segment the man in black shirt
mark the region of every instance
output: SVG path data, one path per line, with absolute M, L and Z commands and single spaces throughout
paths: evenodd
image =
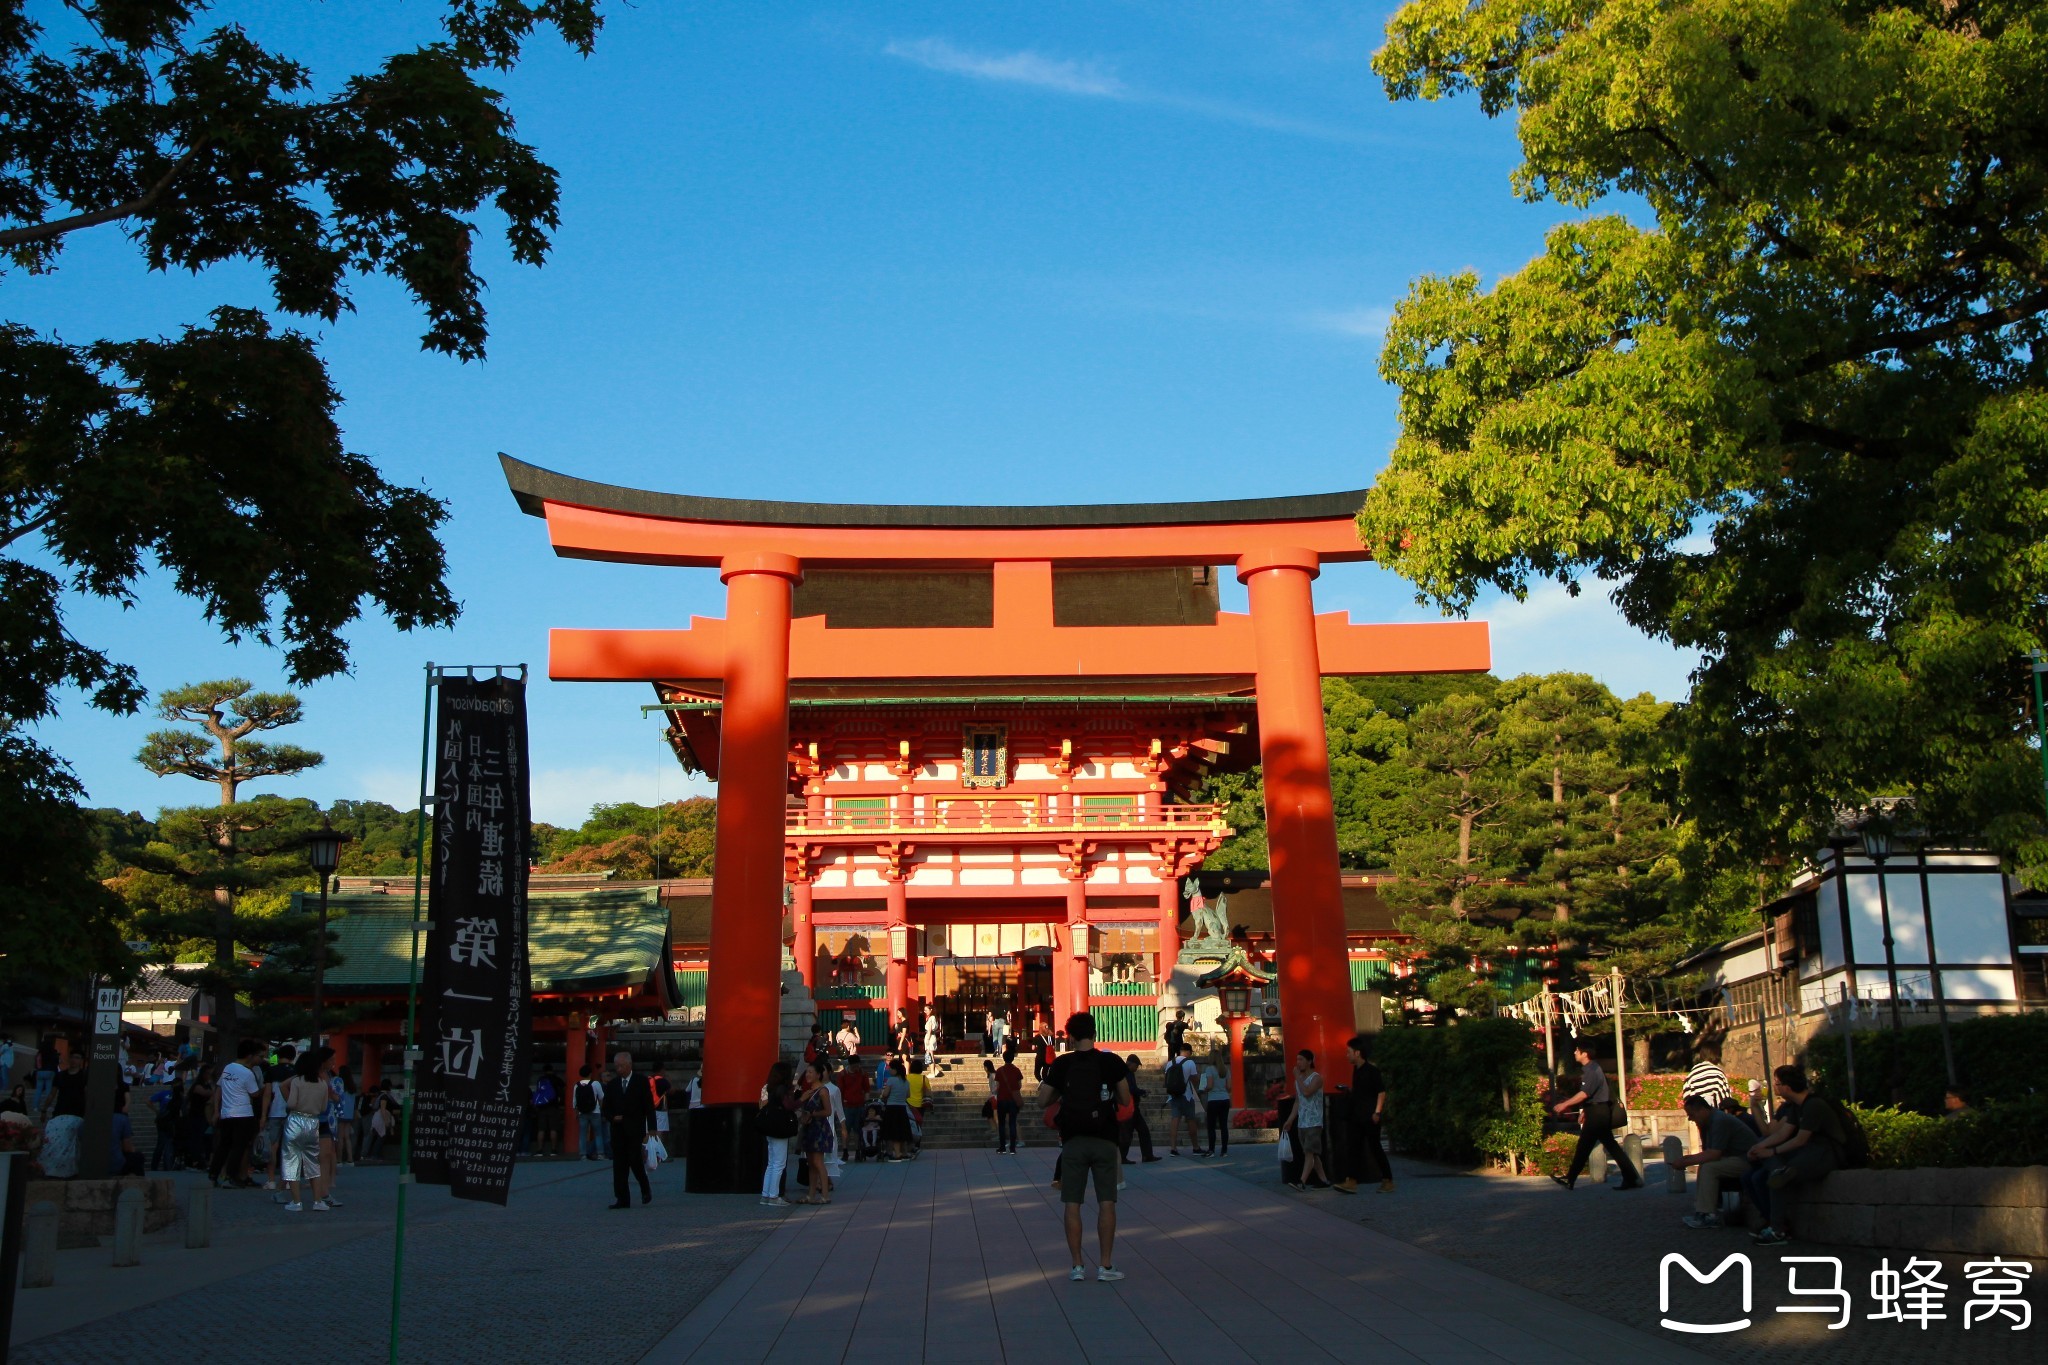
M 1135 1108 L 1129 1071 L 1122 1059 L 1095 1046 L 1095 1020 L 1085 1010 L 1069 1017 L 1065 1032 L 1071 1050 L 1054 1060 L 1038 1090 L 1042 1101 L 1059 1100 L 1058 1127 L 1063 1140 L 1059 1169 L 1065 1233 L 1071 1257 L 1070 1281 L 1084 1280 L 1081 1209 L 1092 1174 L 1098 1209 L 1099 1281 L 1116 1281 L 1125 1277 L 1113 1264 L 1117 1194 L 1122 1162 L 1117 1140 L 1120 1111 Z
M 1370 1060 L 1372 1038 L 1362 1034 L 1352 1037 L 1346 1045 L 1353 1070 L 1348 1096 L 1350 1145 L 1345 1179 L 1333 1187 L 1340 1193 L 1356 1193 L 1361 1175 L 1379 1180 L 1379 1193 L 1391 1193 L 1394 1188 L 1392 1174 L 1381 1144 L 1380 1127 L 1386 1099 L 1385 1085 L 1381 1072 Z

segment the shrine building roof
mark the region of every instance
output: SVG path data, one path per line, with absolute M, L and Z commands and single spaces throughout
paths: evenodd
M 671 1009 L 682 1002 L 670 952 L 669 911 L 654 885 L 529 894 L 529 952 L 531 993 L 537 997 L 634 990 L 664 998 Z M 339 999 L 404 995 L 410 982 L 413 904 L 409 884 L 401 894 L 349 893 L 329 896 L 330 925 L 341 962 L 328 970 L 324 983 L 330 995 Z M 295 910 L 308 904 L 306 893 L 295 893 Z

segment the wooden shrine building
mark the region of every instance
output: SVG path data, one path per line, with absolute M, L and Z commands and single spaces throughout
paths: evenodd
M 757 1144 L 746 1139 L 759 1083 L 776 1054 L 786 887 L 795 956 L 829 1000 L 836 981 L 866 991 L 878 976 L 884 1007 L 1000 996 L 1061 1015 L 1095 998 L 1089 966 L 1106 942 L 1162 979 L 1178 955 L 1179 885 L 1226 836 L 1219 812 L 1189 799 L 1204 772 L 1263 763 L 1277 972 L 1287 1040 L 1334 1057 L 1352 1030 L 1351 977 L 1321 701 L 1322 676 L 1484 671 L 1491 662 L 1483 623 L 1364 625 L 1313 610 L 1311 584 L 1324 563 L 1370 560 L 1352 522 L 1363 493 L 1196 503 L 1014 507 L 816 505 L 709 498 L 608 486 L 502 459 L 511 491 L 563 556 L 720 571 L 728 615 L 676 629 L 551 631 L 549 675 L 556 680 L 650 682 L 667 707 L 677 755 L 717 780 L 719 803 L 705 1010 L 708 1112 L 691 1125 L 690 1188 L 738 1188 Z M 1218 610 L 1219 569 L 1247 585 L 1248 615 Z

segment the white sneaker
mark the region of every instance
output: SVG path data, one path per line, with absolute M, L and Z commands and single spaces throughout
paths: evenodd
M 1118 1182 L 1117 1188 L 1120 1192 L 1127 1188 L 1127 1183 L 1124 1179 L 1120 1178 Z
M 331 1211 L 332 1206 L 328 1200 L 316 1200 L 312 1206 L 315 1211 Z
M 1083 1282 L 1086 1277 L 1086 1272 L 1084 1267 L 1080 1265 L 1075 1265 L 1071 1268 L 1068 1279 L 1072 1282 Z
M 280 1187 L 275 1180 L 268 1180 L 263 1187 L 267 1191 L 275 1191 Z
M 1098 1267 L 1096 1278 L 1099 1282 L 1108 1282 L 1119 1281 L 1125 1278 L 1125 1273 L 1107 1266 Z
M 790 1202 L 780 1197 L 768 1197 L 760 1201 L 763 1206 L 780 1207 L 788 1207 Z
M 303 1205 L 298 1202 L 291 1202 L 283 1205 L 283 1211 L 290 1213 L 299 1213 L 303 1211 Z

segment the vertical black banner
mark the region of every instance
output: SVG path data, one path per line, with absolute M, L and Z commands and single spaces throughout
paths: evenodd
M 525 1111 L 530 1055 L 528 928 L 529 783 L 524 681 L 444 676 L 439 682 L 435 742 L 435 823 L 427 914 L 431 922 L 422 974 L 411 1164 L 416 1181 L 448 1185 L 455 1197 L 505 1204 L 508 1197 L 516 1141 Z

